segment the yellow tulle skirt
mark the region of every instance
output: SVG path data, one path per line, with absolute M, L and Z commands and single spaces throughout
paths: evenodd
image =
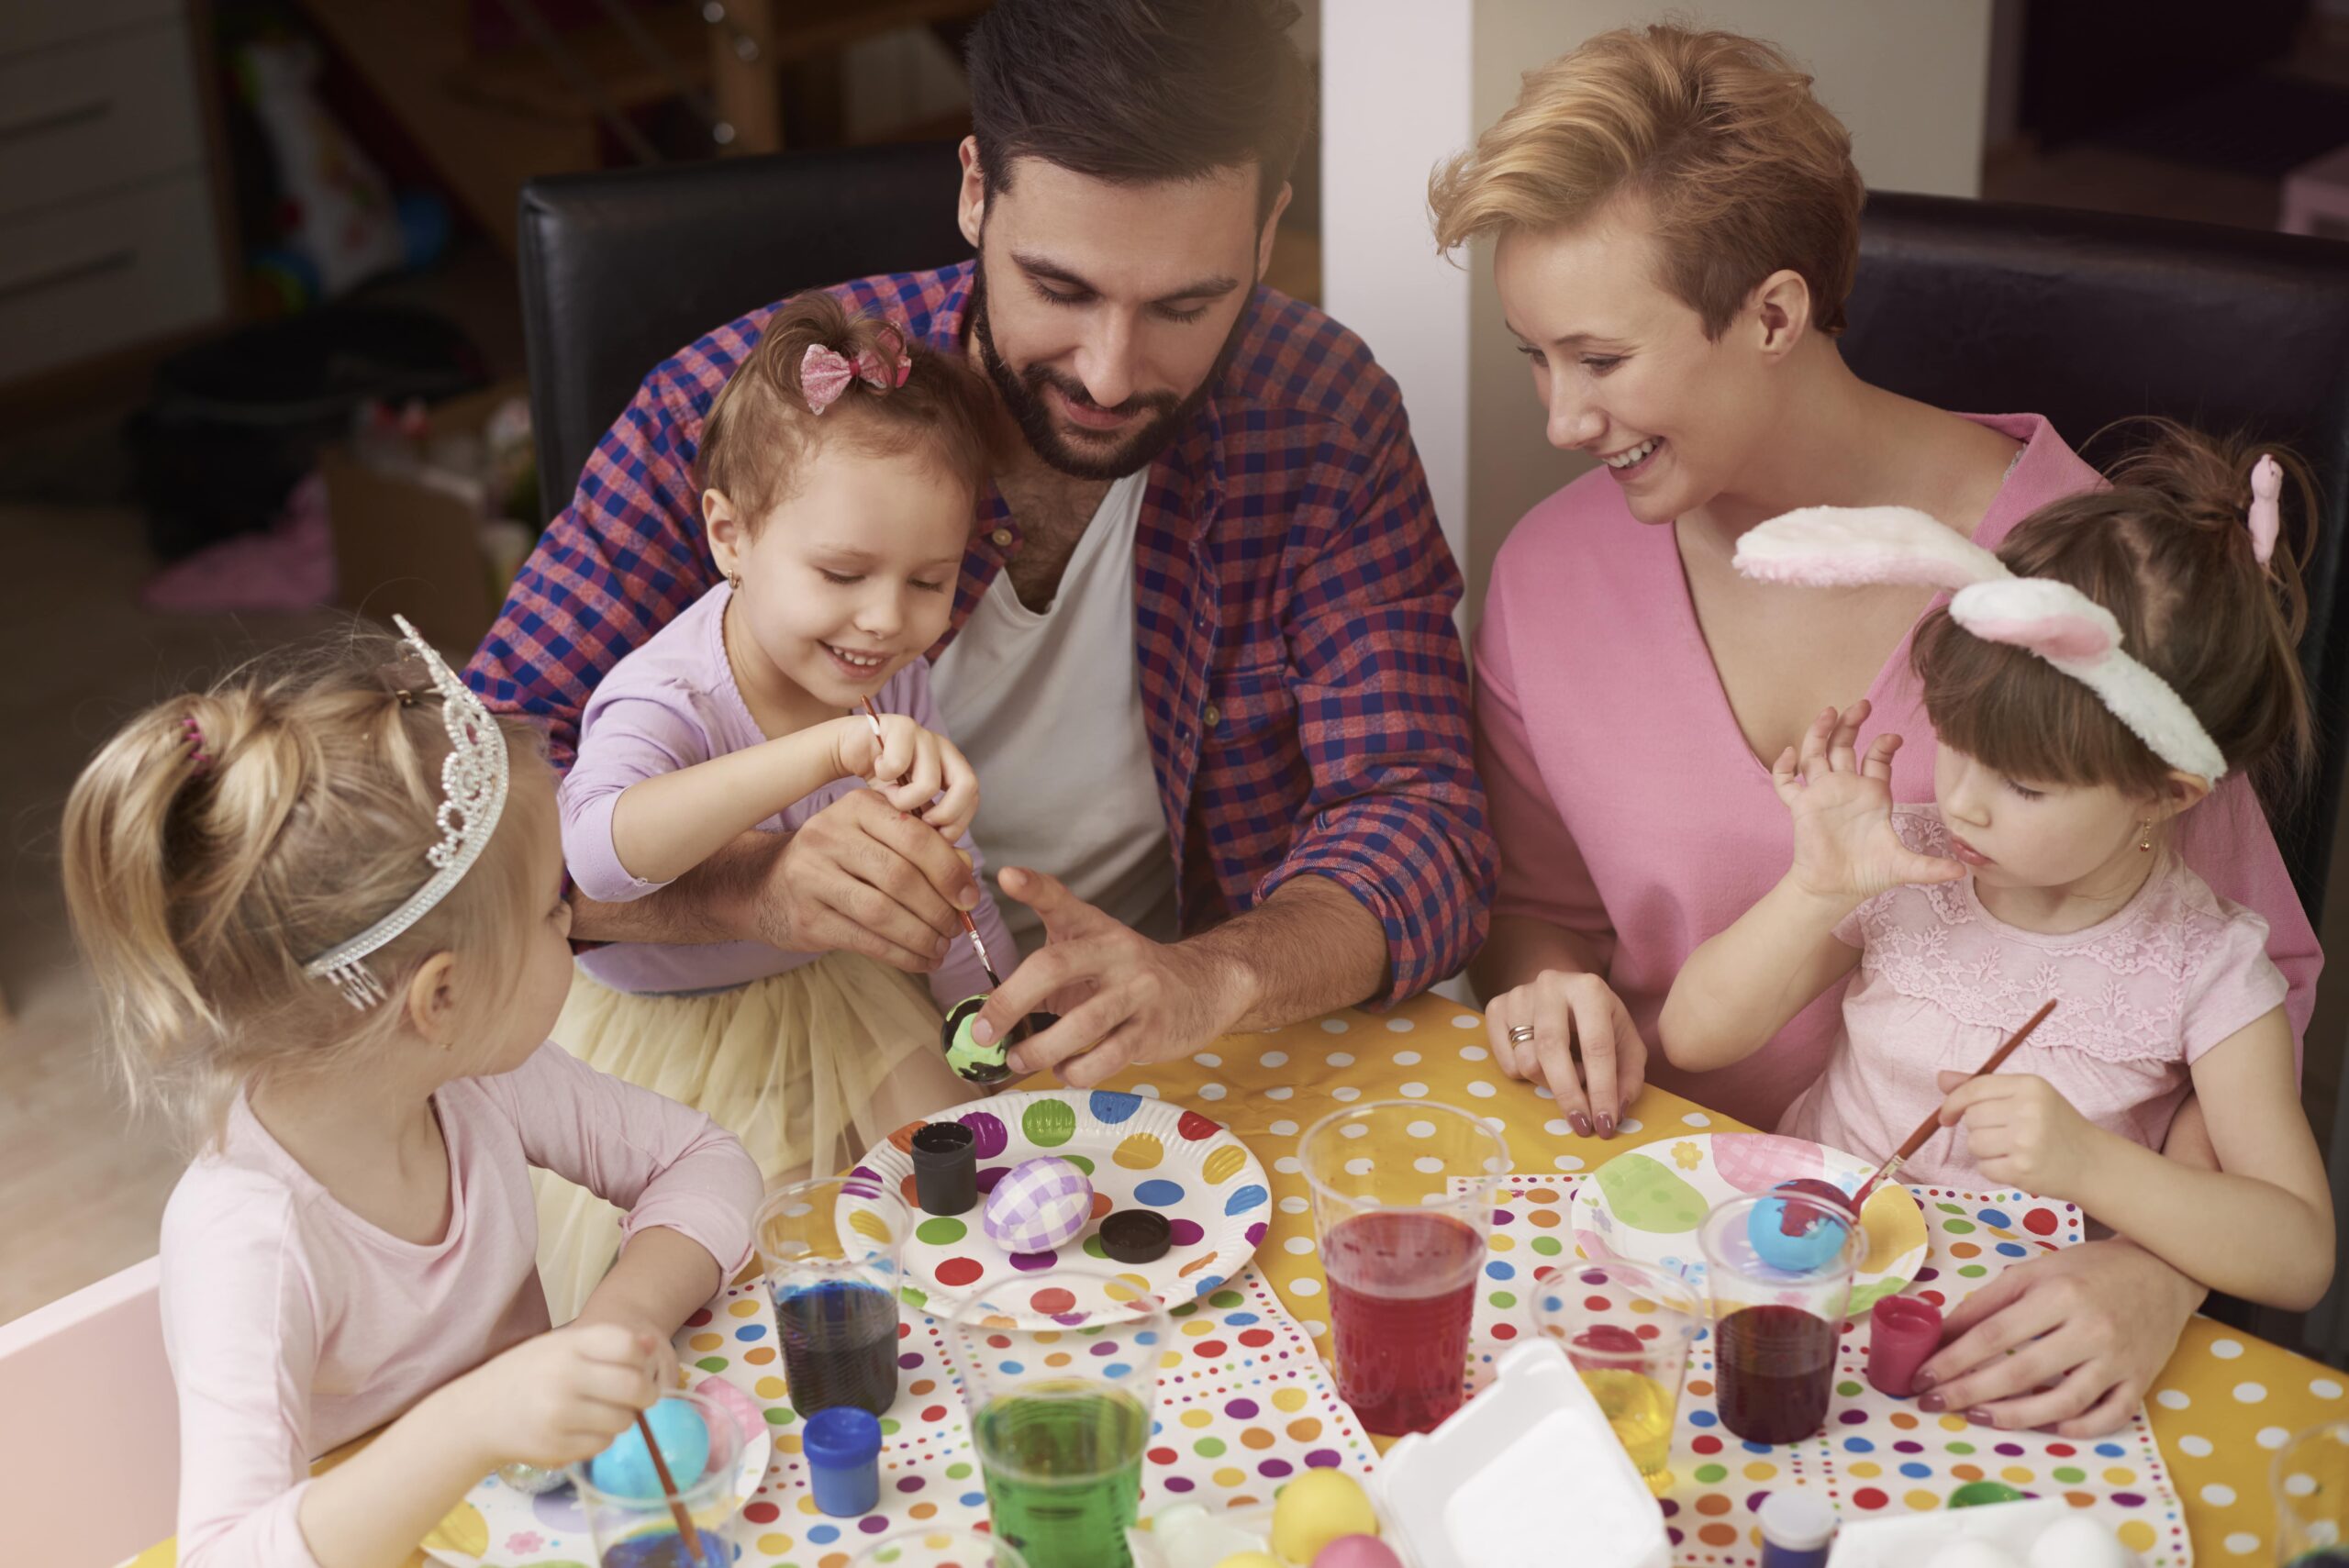
M 948 1067 L 938 1047 L 941 1016 L 921 980 L 855 955 L 838 952 L 748 985 L 707 995 L 643 995 L 619 992 L 578 974 L 552 1035 L 555 1040 L 588 1065 L 696 1108 L 735 1134 L 757 1162 L 769 1187 L 845 1169 L 888 1132 L 942 1107 L 969 1101 L 979 1094 Z M 554 1323 L 573 1317 L 618 1253 L 622 1211 L 593 1194 L 542 1170 L 534 1173 L 540 1228 L 539 1264 Z

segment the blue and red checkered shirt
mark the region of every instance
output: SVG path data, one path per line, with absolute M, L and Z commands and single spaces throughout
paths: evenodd
M 1471 762 L 1467 671 L 1452 617 L 1463 582 L 1441 533 L 1396 386 L 1359 339 L 1316 309 L 1260 287 L 1230 366 L 1192 423 L 1151 467 L 1134 553 L 1138 686 L 1178 873 L 1181 928 L 1195 932 L 1260 902 L 1287 879 L 1307 872 L 1334 878 L 1382 920 L 1391 956 L 1390 1002 L 1415 994 L 1460 967 L 1482 939 L 1497 869 L 1483 792 Z M 558 763 L 568 766 L 581 709 L 606 671 L 717 583 L 692 473 L 707 408 L 764 328 L 772 306 L 715 330 L 655 368 L 587 462 L 574 497 L 529 558 L 466 677 L 492 707 L 549 719 Z M 972 272 L 969 265 L 862 279 L 834 291 L 856 310 L 900 316 L 934 348 L 960 354 Z M 1019 524 L 991 488 L 960 574 L 948 641 L 1020 541 Z

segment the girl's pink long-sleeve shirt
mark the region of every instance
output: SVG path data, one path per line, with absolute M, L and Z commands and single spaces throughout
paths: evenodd
M 1501 864 L 1494 915 L 1539 917 L 1595 940 L 1608 978 L 1649 1041 L 1672 979 L 1695 948 L 1743 913 L 1783 875 L 1793 852 L 1789 817 L 1731 712 L 1690 599 L 1673 529 L 1634 519 L 1615 481 L 1599 469 L 1558 491 L 1522 518 L 1499 552 L 1476 639 L 1475 739 Z M 2238 775 L 2179 821 L 2177 852 L 2217 893 L 2266 918 L 2269 956 L 2289 983 L 2288 1007 L 2297 1037 L 2308 1024 L 2321 954 L 2254 792 Z M 1651 1081 L 1765 1129 L 1822 1073 L 1840 1022 L 1841 985 L 1799 1013 L 1767 1047 L 1741 1063 L 1706 1074 L 1683 1073 L 1652 1052 Z M 1969 417 L 2025 444 L 1974 539 L 1993 550 L 2037 506 L 2103 483 L 2040 416 Z M 1868 689 L 1871 733 L 1890 730 L 1908 739 L 1892 765 L 1896 801 L 1931 804 L 1935 748 L 1905 638 Z
M 239 1097 L 219 1146 L 192 1163 L 171 1195 L 162 1224 L 161 1311 L 180 1406 L 181 1471 L 177 1546 L 182 1568 L 317 1568 L 297 1520 L 311 1460 L 398 1416 L 436 1388 L 550 1326 L 535 1264 L 538 1229 L 529 1170 L 542 1166 L 629 1210 L 624 1233 L 667 1226 L 704 1246 L 729 1277 L 748 1260 L 760 1172 L 729 1133 L 684 1106 L 596 1072 L 550 1043 L 508 1074 L 451 1081 L 433 1095 L 450 1165 L 451 1218 L 443 1237 L 422 1245 L 394 1237 L 343 1207 L 274 1140 Z

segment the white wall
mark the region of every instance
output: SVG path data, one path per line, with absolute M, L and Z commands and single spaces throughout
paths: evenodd
M 1324 296 L 1331 314 L 1361 334 L 1401 384 L 1432 483 L 1440 470 L 1457 486 L 1437 488 L 1437 505 L 1470 573 L 1472 617 L 1495 549 L 1523 510 L 1587 466 L 1548 449 L 1523 364 L 1509 351 L 1484 251 L 1471 255 L 1464 275 L 1435 256 L 1426 236 L 1425 179 L 1435 160 L 1467 142 L 1516 98 L 1520 74 L 1604 29 L 1666 17 L 1753 33 L 1778 43 L 1814 72 L 1820 95 L 1851 128 L 1861 173 L 1873 188 L 1978 195 L 1991 30 L 1991 0 L 1717 0 L 1668 7 L 1620 0 L 1323 0 Z

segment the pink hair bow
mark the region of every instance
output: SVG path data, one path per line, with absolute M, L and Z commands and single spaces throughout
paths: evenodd
M 887 364 L 871 349 L 861 350 L 853 361 L 835 350 L 822 344 L 810 345 L 803 356 L 800 368 L 801 389 L 811 413 L 820 416 L 845 392 L 852 379 L 861 380 L 876 390 L 887 391 L 903 385 L 910 374 L 911 358 L 905 346 L 907 330 L 893 320 L 890 324 L 898 344 L 893 362 Z
M 1950 615 L 1964 629 L 1983 639 L 2021 648 L 2089 687 L 2127 728 L 2168 765 L 2215 783 L 2226 773 L 2226 760 L 2191 708 L 2162 677 L 2123 651 L 2121 630 L 2113 614 L 2068 584 L 2053 579 L 2017 577 L 1995 554 L 1954 533 L 1926 514 L 1906 507 L 1816 507 L 1791 512 L 1761 524 L 1740 538 L 1734 560 L 1739 571 L 1752 579 L 1820 586 L 1896 584 L 1932 586 L 1951 592 Z
M 2281 467 L 2271 455 L 2263 454 L 2254 465 L 2252 476 L 2253 499 L 2248 511 L 2247 520 L 2256 560 L 2264 566 L 2270 561 L 2280 529 L 2280 499 L 2283 478 Z

